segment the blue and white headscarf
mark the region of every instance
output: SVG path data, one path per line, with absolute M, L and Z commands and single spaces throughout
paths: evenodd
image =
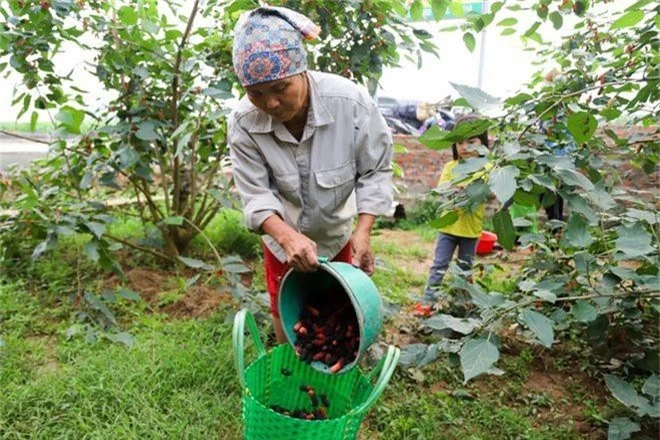
M 287 8 L 277 7 L 261 7 L 245 13 L 240 17 L 234 29 L 233 60 L 235 71 L 242 85 L 247 86 L 285 78 L 307 70 L 306 53 L 302 39 L 312 40 L 318 36 L 320 29 L 313 22 L 303 15 Z

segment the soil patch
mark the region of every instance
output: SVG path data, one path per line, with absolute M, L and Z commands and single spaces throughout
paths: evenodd
M 180 287 L 168 271 L 153 269 L 135 268 L 127 272 L 128 283 L 127 288 L 137 293 L 152 309 L 165 313 L 175 318 L 195 318 L 210 315 L 223 304 L 231 303 L 231 294 L 223 287 L 191 286 L 177 299 L 166 305 L 162 304 L 162 293 L 170 292 Z M 106 280 L 106 288 L 115 288 L 122 283 L 118 277 L 114 276 Z
M 231 300 L 231 295 L 227 292 L 225 292 L 203 286 L 194 286 L 189 288 L 183 297 L 177 301 L 164 307 L 162 311 L 173 317 L 178 318 L 197 317 L 209 315 L 218 309 L 221 304 L 228 304 Z

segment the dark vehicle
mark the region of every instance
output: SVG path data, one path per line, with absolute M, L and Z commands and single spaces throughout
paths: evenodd
M 383 96 L 378 98 L 378 107 L 386 122 L 394 134 L 420 135 L 433 125 L 438 125 L 441 129 L 450 130 L 454 127 L 454 116 L 451 110 L 451 99 L 448 97 L 436 103 L 429 104 L 414 100 L 400 100 L 390 97 Z

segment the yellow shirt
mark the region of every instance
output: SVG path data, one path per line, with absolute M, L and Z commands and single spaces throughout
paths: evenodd
M 459 217 L 457 221 L 450 225 L 440 228 L 440 232 L 460 237 L 471 238 L 476 238 L 480 237 L 483 227 L 483 223 L 485 208 L 485 204 L 482 204 L 473 211 L 468 211 L 461 209 L 457 211 Z M 452 181 L 454 177 L 453 172 L 454 168 L 459 164 L 459 161 L 454 160 L 444 165 L 438 184 L 443 182 Z M 458 186 L 465 186 L 476 179 L 484 177 L 489 169 L 492 168 L 492 164 L 488 163 L 484 166 L 484 171 L 474 173 L 470 178 L 457 183 Z

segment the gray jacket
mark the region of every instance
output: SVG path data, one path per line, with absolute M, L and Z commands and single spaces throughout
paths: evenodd
M 300 141 L 296 140 L 283 125 L 258 109 L 244 96 L 228 120 L 228 138 L 234 179 L 242 199 L 246 222 L 249 229 L 260 232 L 262 223 L 273 213 L 277 213 L 291 226 L 316 242 L 318 255 L 332 258 L 346 245 L 352 232 L 353 221 L 358 213 L 381 215 L 390 211 L 392 199 L 392 143 L 390 131 L 366 90 L 337 75 L 308 71 L 310 104 L 307 123 Z M 264 235 L 264 243 L 282 261 L 287 260 L 284 251 L 270 236 Z

